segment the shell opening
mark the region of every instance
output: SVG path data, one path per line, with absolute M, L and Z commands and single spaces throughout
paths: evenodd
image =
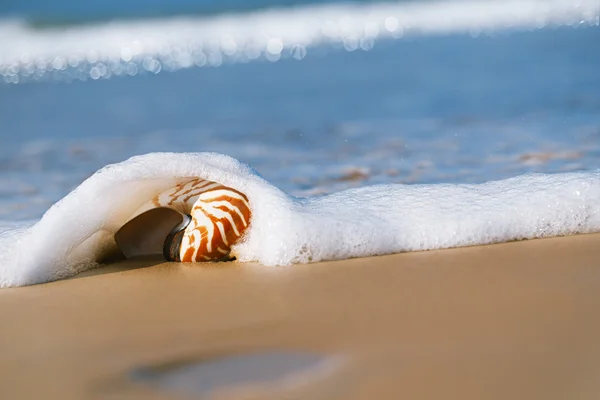
M 172 236 L 179 232 L 183 232 L 190 220 L 189 216 L 184 215 L 172 209 L 163 207 L 148 210 L 138 215 L 127 222 L 115 233 L 114 238 L 117 245 L 122 254 L 128 259 L 143 256 L 154 256 L 158 255 L 163 256 L 168 259 L 164 251 L 167 246 L 167 242 L 172 241 Z

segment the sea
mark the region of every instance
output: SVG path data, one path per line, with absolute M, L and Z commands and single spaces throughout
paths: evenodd
M 260 0 L 110 0 L 100 2 L 27 0 L 0 3 L 0 220 L 5 224 L 34 224 L 57 202 L 104 166 L 149 153 L 221 153 L 250 166 L 260 178 L 296 199 L 327 199 L 329 194 L 393 184 L 409 187 L 480 184 L 535 173 L 596 173 L 600 168 L 600 0 L 414 0 L 410 1 Z M 149 157 L 142 162 L 175 162 L 177 174 L 185 172 L 181 159 Z M 595 215 L 599 207 L 586 205 L 587 215 Z M 62 213 L 81 213 L 76 207 Z M 573 210 L 573 204 L 563 204 L 565 210 Z M 454 193 L 453 204 L 461 204 Z

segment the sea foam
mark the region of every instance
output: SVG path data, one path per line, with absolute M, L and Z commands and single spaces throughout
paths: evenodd
M 64 278 L 94 267 L 115 249 L 113 234 L 155 195 L 174 185 L 180 178 L 197 177 L 218 182 L 244 192 L 249 199 L 252 211 L 252 222 L 247 234 L 233 249 L 240 261 L 256 261 L 269 266 L 276 266 L 420 250 L 434 249 L 600 231 L 600 171 L 557 174 L 532 174 L 482 184 L 462 185 L 451 184 L 417 185 L 390 184 L 365 187 L 314 198 L 298 198 L 290 196 L 269 183 L 248 166 L 228 156 L 212 153 L 155 153 L 134 157 L 124 162 L 104 167 L 49 209 L 38 223 L 0 228 L 0 287 L 28 285 Z
M 226 62 L 245 62 L 261 59 L 275 61 L 287 57 L 301 59 L 315 46 L 332 46 L 342 47 L 349 51 L 371 49 L 376 40 L 400 38 L 413 35 L 468 33 L 475 35 L 482 33 L 511 29 L 531 29 L 553 26 L 599 25 L 600 5 L 596 0 L 509 0 L 468 0 L 436 1 L 329 4 L 262 10 L 244 13 L 178 17 L 144 20 L 120 21 L 41 29 L 32 28 L 23 19 L 0 20 L 0 35 L 3 39 L 0 49 L 0 75 L 5 82 L 14 83 L 41 79 L 45 80 L 104 79 L 119 75 L 135 75 L 142 72 L 155 73 L 199 66 L 218 66 Z

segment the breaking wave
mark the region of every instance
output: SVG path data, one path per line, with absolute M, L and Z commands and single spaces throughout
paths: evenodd
M 303 59 L 314 46 L 341 47 L 349 51 L 371 49 L 376 40 L 428 34 L 467 33 L 474 35 L 509 29 L 529 29 L 564 25 L 599 24 L 600 6 L 596 0 L 523 0 L 493 1 L 458 0 L 454 1 L 440 1 L 354 4 L 326 4 L 205 16 L 120 21 L 38 29 L 21 20 L 0 20 L 0 37 L 4 38 L 0 53 L 0 75 L 5 82 L 14 83 L 39 80 L 72 80 L 105 79 L 114 76 L 130 76 L 142 73 L 155 73 L 199 66 L 219 66 L 224 63 L 247 62 L 260 59 L 274 61 L 284 58 Z

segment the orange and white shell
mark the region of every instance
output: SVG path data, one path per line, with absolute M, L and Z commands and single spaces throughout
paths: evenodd
M 231 258 L 231 248 L 243 235 L 250 224 L 251 212 L 247 196 L 238 190 L 210 181 L 194 178 L 154 197 L 151 204 L 155 207 L 166 207 L 174 209 L 189 216 L 191 220 L 185 228 L 171 235 L 166 239 L 170 242 L 165 244 L 165 257 L 171 261 L 192 262 L 227 260 Z
M 180 261 L 187 262 L 217 260 L 228 258 L 231 250 L 231 246 L 237 242 L 249 225 L 251 215 L 247 197 L 237 190 L 223 186 L 218 186 L 200 194 L 191 211 L 192 222 L 186 227 L 180 246 Z

